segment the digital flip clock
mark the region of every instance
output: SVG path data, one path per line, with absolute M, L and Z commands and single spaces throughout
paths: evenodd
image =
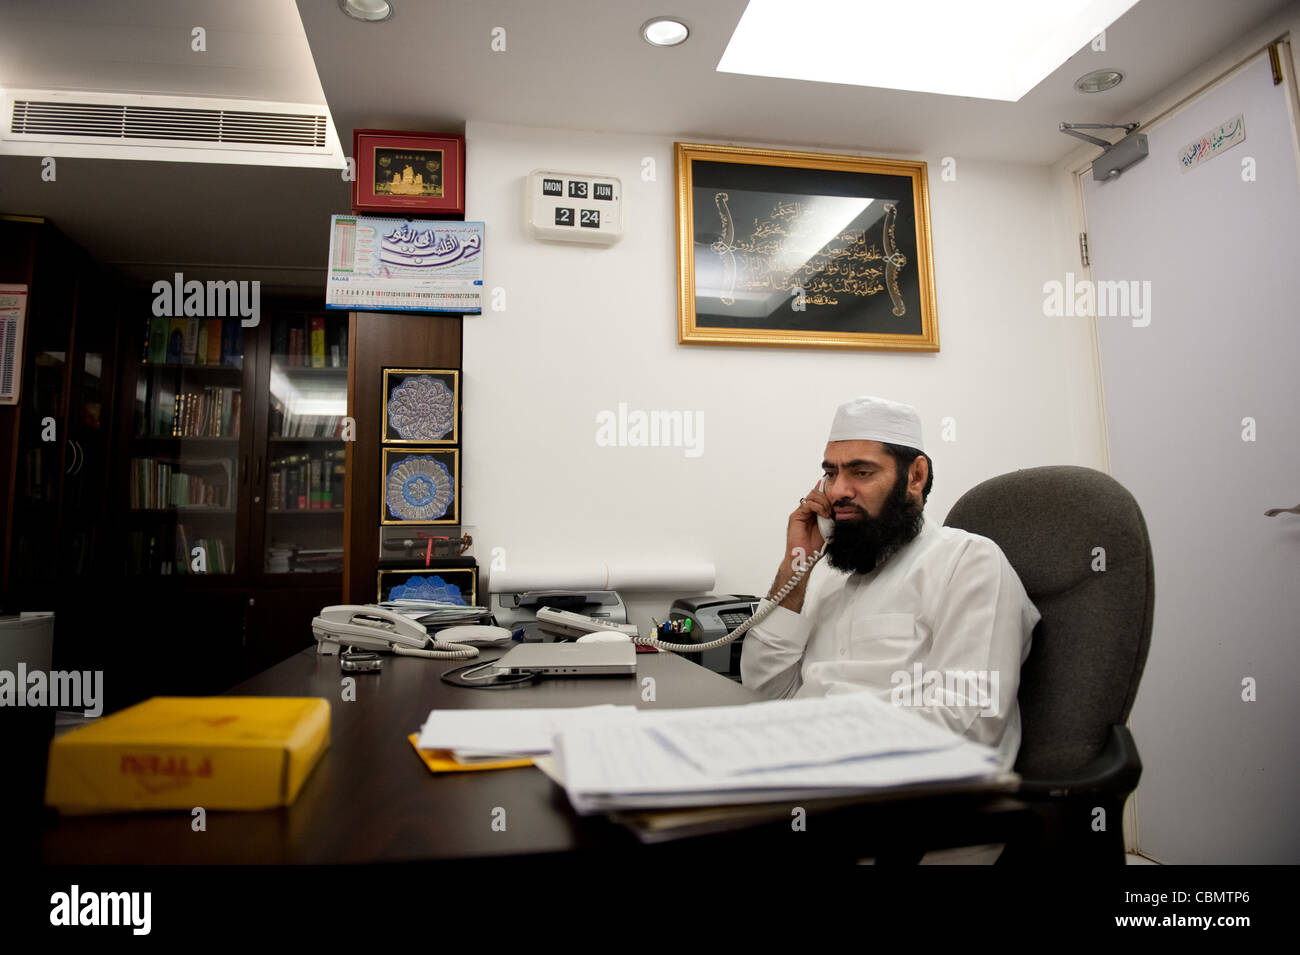
M 609 245 L 623 238 L 623 205 L 621 180 L 614 176 L 546 170 L 533 170 L 526 179 L 525 218 L 528 231 L 537 239 Z

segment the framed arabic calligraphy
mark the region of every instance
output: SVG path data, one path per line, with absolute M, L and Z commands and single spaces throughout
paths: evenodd
M 357 212 L 383 212 L 425 216 L 464 216 L 464 136 L 456 134 L 438 135 L 406 131 L 354 129 L 352 155 L 356 166 L 352 194 L 352 211 Z
M 930 229 L 926 163 L 829 154 L 675 143 L 678 227 L 679 343 L 939 351 Z
M 460 469 L 458 448 L 392 448 L 384 446 L 381 450 L 383 472 L 382 479 L 381 524 L 459 524 Z
M 384 399 L 382 419 L 382 440 L 385 445 L 412 444 L 441 445 L 456 445 L 459 441 L 458 427 L 460 406 L 459 369 L 443 369 L 383 368 L 382 372 Z

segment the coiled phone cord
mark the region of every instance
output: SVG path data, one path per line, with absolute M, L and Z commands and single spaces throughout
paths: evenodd
M 811 555 L 803 568 L 799 571 L 771 598 L 768 606 L 758 611 L 729 634 L 709 642 L 698 644 L 684 644 L 663 642 L 652 637 L 635 637 L 631 639 L 634 644 L 675 652 L 686 652 L 699 653 L 729 644 L 737 639 L 768 616 L 800 582 L 823 556 L 823 550 L 817 550 Z
M 430 650 L 407 647 L 396 644 L 391 644 L 391 651 L 398 655 L 420 657 L 432 659 L 468 659 L 477 657 L 479 652 L 478 648 L 466 644 L 444 643 L 435 641 L 431 644 L 435 649 Z

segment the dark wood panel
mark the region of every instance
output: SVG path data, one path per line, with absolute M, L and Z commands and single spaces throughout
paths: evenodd
M 0 534 L 3 550 L 0 554 L 0 590 L 8 597 L 17 463 L 19 456 L 19 405 L 5 405 L 0 407 L 0 460 L 8 462 L 0 466 Z M 8 284 L 25 284 L 29 286 L 29 300 L 33 276 L 35 249 L 34 224 L 0 219 L 0 282 Z M 26 321 L 31 322 L 30 301 Z M 24 346 L 26 351 L 29 338 L 25 333 Z
M 382 368 L 387 367 L 419 367 L 460 368 L 462 355 L 462 317 L 364 312 L 353 312 L 349 330 L 349 415 L 356 421 L 356 440 L 347 444 L 346 469 L 345 557 L 343 594 L 347 603 L 374 603 L 378 564 L 381 486 Z
M 274 589 L 254 589 L 249 596 L 244 637 L 242 675 L 247 679 L 307 648 L 316 648 L 310 622 L 321 608 L 341 603 L 341 591 L 338 585 L 320 586 L 321 580 L 293 581 L 317 586 L 281 587 Z M 309 578 L 318 578 L 325 575 L 298 575 Z M 328 575 L 336 582 L 338 575 Z

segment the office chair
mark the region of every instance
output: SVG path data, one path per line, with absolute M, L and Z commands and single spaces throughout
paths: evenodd
M 1152 626 L 1154 589 L 1152 554 L 1145 522 L 1135 499 L 1121 484 L 1102 472 L 1072 465 L 1021 469 L 983 482 L 960 497 L 944 523 L 991 539 L 1001 547 L 1042 617 L 1033 634 L 1030 653 L 1022 667 L 1018 696 L 1023 736 L 1014 770 L 1023 777 L 1018 797 L 1031 804 L 1041 823 L 1037 838 L 1008 843 L 998 864 L 1040 863 L 1124 864 L 1122 809 L 1141 776 L 1141 762 L 1126 724 L 1147 657 Z

